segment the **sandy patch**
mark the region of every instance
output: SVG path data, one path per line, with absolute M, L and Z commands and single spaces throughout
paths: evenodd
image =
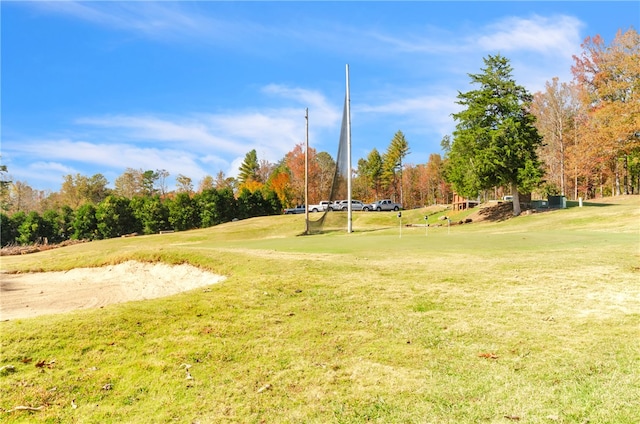
M 99 268 L 79 268 L 62 272 L 33 273 L 25 274 L 0 274 L 0 320 L 36 317 L 41 315 L 60 313 L 81 309 L 96 308 L 115 303 L 163 297 L 224 281 L 225 277 L 210 273 L 189 265 L 181 265 L 173 266 L 159 263 L 153 264 L 129 261 L 121 264 Z

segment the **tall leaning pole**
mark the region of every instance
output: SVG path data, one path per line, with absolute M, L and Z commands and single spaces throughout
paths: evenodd
M 349 65 L 346 63 L 346 97 L 345 101 L 347 120 L 347 180 L 348 206 L 348 216 L 347 233 L 352 233 L 352 190 L 351 185 L 352 181 L 352 169 L 351 146 L 351 133 L 350 110 L 350 100 L 349 69 Z
M 308 107 L 305 110 L 305 194 L 304 192 L 305 200 L 304 198 L 305 206 L 305 234 L 309 236 L 309 195 L 308 176 L 309 160 L 308 162 L 309 152 L 309 130 L 308 111 Z

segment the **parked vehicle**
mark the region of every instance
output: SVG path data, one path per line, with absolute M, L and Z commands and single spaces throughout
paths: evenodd
M 296 207 L 292 208 L 288 208 L 284 210 L 284 214 L 298 214 L 305 213 L 306 209 L 305 208 L 303 205 L 297 205 Z
M 356 200 L 352 200 L 351 203 L 351 207 L 352 211 L 363 211 L 365 206 L 362 201 Z M 348 200 L 341 200 L 343 201 L 336 202 L 334 206 L 333 205 L 333 210 L 338 210 L 347 211 L 348 209 Z
M 329 210 L 329 206 L 331 205 L 331 201 L 322 201 L 318 203 L 320 204 L 313 205 L 309 205 L 308 209 L 309 209 L 310 212 L 323 212 Z
M 365 205 L 364 208 L 365 211 L 397 211 L 402 208 L 400 204 L 396 203 L 389 199 L 385 199 L 383 200 L 379 200 L 374 203 Z

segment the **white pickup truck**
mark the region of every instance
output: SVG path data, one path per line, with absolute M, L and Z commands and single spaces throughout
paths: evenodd
M 383 200 L 379 200 L 374 203 L 365 205 L 363 210 L 368 211 L 397 211 L 401 209 L 401 205 L 392 201 L 393 200 L 385 199 Z
M 327 210 L 331 204 L 331 202 L 329 201 L 322 201 L 318 203 L 320 204 L 313 205 L 309 205 L 308 209 L 310 213 L 311 212 L 322 212 L 327 211 Z

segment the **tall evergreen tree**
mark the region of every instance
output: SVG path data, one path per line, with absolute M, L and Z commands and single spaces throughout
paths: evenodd
M 365 169 L 363 169 L 365 177 L 370 188 L 374 190 L 375 199 L 377 200 L 379 197 L 379 192 L 381 184 L 381 180 L 383 169 L 383 161 L 381 156 L 377 149 L 373 148 L 371 152 L 367 156 Z
M 402 203 L 402 167 L 403 160 L 409 152 L 409 148 L 408 143 L 402 131 L 398 130 L 394 135 L 384 155 L 383 160 L 382 178 L 385 185 L 387 186 L 393 186 L 396 191 L 398 191 L 397 183 L 400 184 L 399 190 L 400 198 L 400 203 Z
M 511 74 L 512 69 L 507 58 L 498 55 L 494 56 L 489 55 L 484 61 L 486 68 L 479 74 L 470 74 L 471 84 L 480 85 L 478 89 L 458 94 L 459 104 L 466 108 L 453 116 L 457 122 L 447 168 L 447 179 L 458 193 L 465 196 L 476 196 L 480 190 L 498 186 L 510 186 L 513 197 L 513 215 L 520 215 L 519 190 L 530 191 L 539 183 L 542 173 L 536 151 L 541 142 L 541 138 L 534 124 L 536 118 L 528 111 L 532 98 L 524 87 L 517 85 Z
M 247 153 L 244 160 L 239 169 L 238 180 L 241 186 L 250 181 L 258 181 L 259 179 L 258 175 L 259 165 L 256 150 L 254 149 Z
M 156 183 L 160 177 L 159 173 L 152 170 L 148 170 L 143 172 L 141 177 L 142 181 L 141 183 L 142 187 L 142 191 L 143 195 L 148 196 L 152 196 L 156 193 L 157 189 L 155 187 Z

